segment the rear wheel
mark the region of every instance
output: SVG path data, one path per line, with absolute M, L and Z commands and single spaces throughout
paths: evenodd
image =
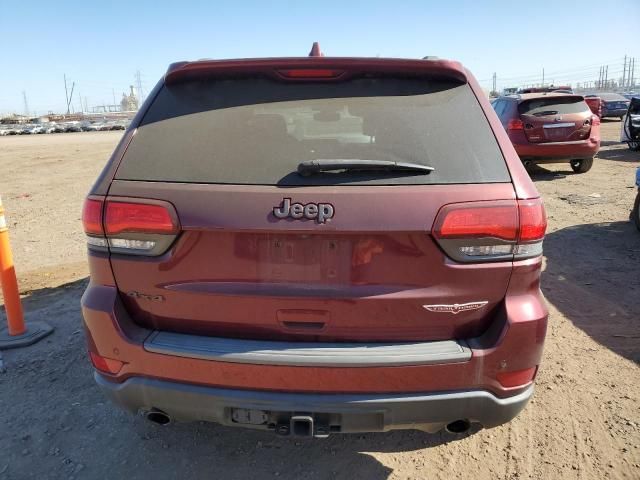
M 587 158 L 589 159 L 571 160 L 570 163 L 572 170 L 576 173 L 584 173 L 588 172 L 591 168 L 593 164 L 593 158 Z
M 634 206 L 632 212 L 632 218 L 638 230 L 640 230 L 640 190 L 639 190 L 635 200 Z
M 628 146 L 631 151 L 640 151 L 640 142 L 636 142 L 634 141 L 632 142 L 628 142 Z

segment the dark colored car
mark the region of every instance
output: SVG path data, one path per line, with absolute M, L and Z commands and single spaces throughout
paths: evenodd
M 455 61 L 317 57 L 183 62 L 172 64 L 132 122 L 86 200 L 82 217 L 89 247 L 90 283 L 81 301 L 94 377 L 104 392 L 119 405 L 161 424 L 175 420 L 202 420 L 302 436 L 325 436 L 331 433 L 407 429 L 466 431 L 473 422 L 492 428 L 517 416 L 531 396 L 546 333 L 547 313 L 539 285 L 546 220 L 542 201 L 475 78 Z
M 630 104 L 627 112 L 623 120 L 622 125 L 621 140 L 626 141 L 630 150 L 635 151 L 640 151 L 640 97 L 632 97 L 630 100 Z
M 596 94 L 590 94 L 585 96 L 585 98 L 600 97 L 602 102 L 602 109 L 601 118 L 606 118 L 617 117 L 622 119 L 628 108 L 630 101 L 622 95 L 615 93 L 598 93 Z
M 592 167 L 593 159 L 600 147 L 600 119 L 592 113 L 582 96 L 557 93 L 532 93 L 501 97 L 493 106 L 516 151 L 525 165 L 545 163 L 569 163 L 576 173 L 585 173 Z

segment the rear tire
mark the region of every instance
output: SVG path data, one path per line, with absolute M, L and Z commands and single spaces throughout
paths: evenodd
M 634 151 L 640 151 L 640 142 L 636 142 L 635 141 L 631 142 L 628 142 L 628 144 L 629 150 Z
M 632 216 L 633 221 L 635 224 L 637 229 L 640 231 L 640 190 L 639 190 L 637 195 L 635 201 L 631 216 Z
M 587 159 L 575 160 L 571 160 L 570 163 L 572 170 L 576 173 L 585 173 L 589 171 L 592 167 L 593 163 L 593 158 L 589 158 Z

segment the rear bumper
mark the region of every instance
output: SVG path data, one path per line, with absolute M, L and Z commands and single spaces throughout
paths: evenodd
M 132 377 L 122 383 L 115 383 L 96 373 L 95 378 L 102 391 L 117 404 L 132 412 L 159 409 L 178 421 L 203 420 L 230 426 L 240 426 L 264 430 L 273 429 L 278 425 L 288 425 L 291 416 L 304 414 L 313 418 L 316 424 L 323 424 L 327 433 L 332 432 L 350 433 L 383 431 L 411 428 L 434 432 L 457 420 L 466 420 L 479 423 L 488 428 L 498 426 L 511 420 L 523 409 L 533 393 L 533 385 L 513 397 L 501 399 L 486 391 L 478 390 L 452 392 L 385 395 L 341 394 L 303 394 L 215 388 L 139 377 Z M 232 419 L 233 409 L 242 409 L 262 412 L 265 419 L 261 424 L 238 423 Z
M 481 336 L 457 342 L 436 342 L 432 345 L 417 344 L 408 349 L 392 348 L 389 355 L 384 345 L 359 347 L 371 348 L 370 355 L 362 355 L 357 346 L 341 344 L 336 359 L 315 350 L 288 345 L 283 353 L 277 345 L 255 345 L 251 341 L 240 340 L 241 345 L 207 337 L 162 336 L 133 322 L 120 299 L 117 287 L 105 283 L 110 281 L 108 268 L 92 268 L 92 281 L 82 297 L 82 310 L 89 351 L 106 358 L 116 359 L 124 364 L 117 374 L 100 374 L 99 383 L 116 402 L 131 410 L 159 407 L 179 419 L 198 419 L 229 422 L 220 408 L 244 408 L 247 403 L 229 403 L 224 395 L 243 399 L 241 392 L 251 392 L 251 398 L 278 400 L 268 409 L 280 411 L 286 409 L 327 413 L 327 409 L 349 413 L 353 402 L 362 403 L 390 402 L 393 410 L 398 399 L 403 399 L 397 413 L 389 414 L 384 406 L 382 416 L 366 420 L 362 430 L 384 430 L 409 425 L 413 428 L 436 429 L 451 421 L 469 419 L 491 427 L 509 420 L 520 410 L 530 395 L 532 381 L 506 387 L 497 380 L 502 375 L 529 369 L 540 365 L 547 324 L 547 311 L 539 288 L 540 258 L 516 262 L 505 299 L 492 315 L 492 324 Z M 344 420 L 344 431 L 357 431 L 355 420 Z M 211 409 L 201 407 L 202 397 L 213 403 Z M 412 407 L 428 399 L 428 413 L 422 411 L 427 407 Z M 331 403 L 315 402 L 324 398 Z M 329 351 L 337 347 L 325 344 Z M 291 399 L 299 399 L 301 403 L 291 403 Z
M 539 163 L 551 163 L 566 162 L 570 160 L 590 158 L 594 157 L 598 152 L 600 145 L 599 140 L 588 139 L 590 140 L 567 142 L 553 142 L 536 144 L 532 143 L 519 143 L 513 144 L 522 161 L 530 160 Z

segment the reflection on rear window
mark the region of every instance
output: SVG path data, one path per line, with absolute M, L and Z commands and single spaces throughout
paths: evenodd
M 520 114 L 535 115 L 539 116 L 544 115 L 570 114 L 575 113 L 580 113 L 590 111 L 582 97 L 550 97 L 548 98 L 540 98 L 525 101 L 519 104 L 518 109 Z
M 337 83 L 288 83 L 259 78 L 199 81 L 163 87 L 144 119 L 128 149 L 116 176 L 117 179 L 180 182 L 298 186 L 304 185 L 413 184 L 508 182 L 510 178 L 504 160 L 484 114 L 469 86 L 451 81 L 419 79 L 367 78 Z M 433 166 L 436 170 L 427 176 L 404 172 L 329 172 L 303 177 L 295 173 L 299 162 L 315 159 L 359 159 L 410 162 Z

